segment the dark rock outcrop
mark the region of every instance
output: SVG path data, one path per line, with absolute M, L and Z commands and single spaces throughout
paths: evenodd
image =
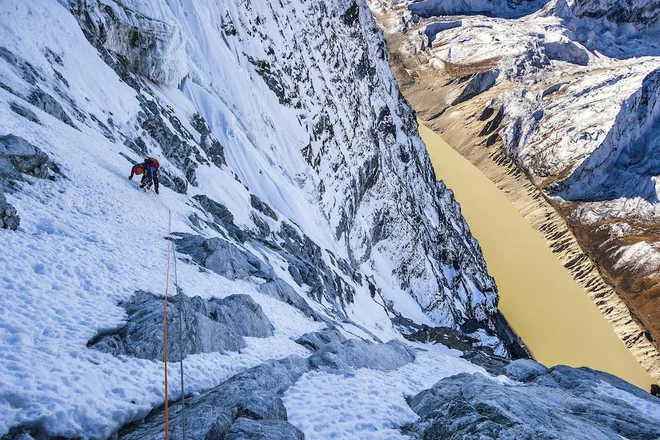
M 16 230 L 20 223 L 20 218 L 17 213 L 16 209 L 10 204 L 6 200 L 6 198 L 2 191 L 0 191 L 0 229 L 7 229 Z
M 72 120 L 57 100 L 41 89 L 36 87 L 27 98 L 27 101 L 31 104 L 41 109 L 45 112 L 58 119 L 71 127 L 76 128 Z
M 11 135 L 0 136 L 0 180 L 8 178 L 15 179 L 20 177 L 20 174 L 25 174 L 40 178 L 49 179 L 53 180 L 60 170 L 41 149 L 20 137 Z
M 278 299 L 296 308 L 306 315 L 318 321 L 322 321 L 326 319 L 324 317 L 310 307 L 306 300 L 301 297 L 290 285 L 281 279 L 276 278 L 259 285 L 258 290 L 262 293 Z
M 168 340 L 168 361 L 178 361 L 190 354 L 214 352 L 237 351 L 246 346 L 243 336 L 266 338 L 273 335 L 273 326 L 259 307 L 249 295 L 232 295 L 226 298 L 205 300 L 199 297 L 188 297 L 184 295 L 177 295 L 169 298 L 167 306 L 168 333 L 174 334 L 183 333 L 183 346 L 177 341 Z M 155 360 L 163 359 L 163 298 L 144 292 L 137 292 L 130 300 L 122 304 L 128 315 L 128 321 L 125 326 L 113 332 L 101 334 L 89 342 L 87 346 L 116 355 L 126 355 Z
M 267 279 L 272 278 L 272 269 L 253 255 L 226 240 L 219 238 L 206 238 L 197 235 L 177 233 L 175 241 L 178 252 L 190 256 L 195 263 L 227 278 L 233 280 L 239 279 L 244 280 L 254 276 Z
M 263 214 L 277 221 L 278 217 L 272 208 L 266 203 L 253 194 L 250 197 L 250 202 L 252 207 Z
M 317 351 L 328 344 L 335 343 L 342 343 L 347 340 L 336 327 L 330 327 L 320 331 L 307 333 L 299 337 L 296 341 L 299 344 L 313 351 Z
M 239 418 L 231 427 L 224 440 L 304 440 L 304 434 L 299 429 L 287 422 L 279 420 L 256 420 L 245 418 Z
M 248 237 L 246 233 L 241 230 L 234 222 L 234 216 L 226 206 L 220 203 L 215 201 L 204 195 L 197 195 L 193 197 L 200 205 L 212 218 L 215 224 L 215 228 L 212 222 L 210 226 L 217 230 L 218 230 L 218 225 L 225 229 L 231 237 L 241 242 L 246 241 Z
M 410 399 L 408 404 L 421 418 L 405 429 L 406 433 L 425 439 L 471 439 L 484 438 L 507 439 L 584 439 L 610 439 L 614 438 L 643 439 L 658 438 L 660 434 L 660 424 L 624 398 L 631 395 L 650 405 L 660 405 L 657 400 L 639 389 L 609 374 L 585 368 L 573 368 L 562 366 L 548 369 L 530 360 L 512 362 L 506 370 L 509 374 L 522 380 L 523 384 L 511 385 L 498 383 L 480 374 L 461 374 L 443 379 L 431 388 L 420 393 Z
M 264 363 L 236 375 L 210 391 L 189 399 L 186 404 L 186 434 L 189 438 L 200 439 L 222 439 L 232 431 L 234 438 L 245 438 L 237 436 L 240 431 L 245 430 L 254 433 L 260 430 L 271 437 L 264 437 L 276 439 L 276 433 L 287 432 L 296 432 L 294 427 L 287 427 L 286 409 L 281 400 L 281 394 L 298 380 L 310 368 L 307 359 L 295 356 L 291 356 L 284 359 Z M 163 408 L 158 408 L 146 417 L 142 423 L 126 426 L 119 434 L 119 438 L 135 440 L 163 439 L 164 413 Z M 258 421 L 280 422 L 274 425 L 258 423 L 253 424 L 240 421 L 240 417 Z M 178 439 L 181 435 L 179 424 L 173 427 L 172 437 Z M 179 406 L 171 408 L 170 415 L 172 419 L 178 417 Z
M 368 368 L 385 371 L 389 371 L 400 367 L 415 360 L 415 354 L 413 350 L 397 340 L 393 340 L 385 344 L 376 344 L 360 340 L 350 339 L 342 343 L 331 343 L 321 347 L 317 352 L 310 357 L 310 363 L 316 368 L 338 371 L 361 368 Z

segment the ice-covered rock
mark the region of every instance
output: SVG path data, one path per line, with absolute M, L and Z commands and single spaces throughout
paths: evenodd
M 551 439 L 572 438 L 608 439 L 620 437 L 634 439 L 654 438 L 660 435 L 660 400 L 612 376 L 584 368 L 557 367 L 552 369 L 533 368 L 534 374 L 528 369 L 521 377 L 519 366 L 533 361 L 516 361 L 509 366 L 516 366 L 514 377 L 520 377 L 525 384 L 498 383 L 480 374 L 461 374 L 441 380 L 432 388 L 418 394 L 410 399 L 410 407 L 421 417 L 404 431 L 419 438 L 491 438 L 504 439 L 537 438 Z

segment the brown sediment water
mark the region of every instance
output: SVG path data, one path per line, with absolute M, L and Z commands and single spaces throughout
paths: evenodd
M 611 373 L 647 390 L 654 381 L 614 332 L 611 326 L 552 251 L 545 240 L 523 217 L 503 193 L 482 172 L 445 142 L 439 135 L 427 127 L 420 125 L 420 134 L 426 145 L 438 179 L 442 179 L 454 192 L 472 232 L 481 245 L 490 273 L 496 280 L 500 296 L 499 308 L 531 351 L 535 359 L 548 366 L 562 364 L 576 367 L 585 366 Z

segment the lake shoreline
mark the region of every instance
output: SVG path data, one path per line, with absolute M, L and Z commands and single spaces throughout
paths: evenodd
M 591 262 L 582 252 L 564 221 L 531 183 L 510 170 L 515 165 L 482 157 L 478 166 L 447 144 L 444 151 L 431 138 L 435 136 L 444 143 L 436 131 L 421 125 L 420 134 L 426 143 L 438 178 L 444 180 L 455 193 L 473 234 L 481 244 L 490 272 L 495 278 L 501 293 L 500 309 L 540 363 L 551 365 L 562 363 L 573 366 L 587 366 L 615 374 L 647 390 L 655 380 L 639 365 L 640 357 L 656 363 L 649 354 L 648 347 L 640 347 L 639 328 L 631 318 L 627 308 L 613 290 L 603 282 L 595 268 L 589 268 Z M 583 311 L 578 313 L 574 310 L 568 312 L 576 322 L 588 318 L 593 328 L 586 327 L 570 330 L 548 323 L 557 341 L 543 341 L 539 335 L 530 336 L 530 329 L 538 326 L 536 317 L 543 311 L 533 312 L 536 304 L 526 304 L 532 319 L 523 319 L 507 297 L 509 293 L 505 289 L 516 288 L 512 280 L 502 283 L 502 270 L 515 270 L 526 261 L 493 262 L 494 248 L 508 245 L 484 236 L 484 224 L 477 224 L 488 201 L 483 200 L 476 206 L 470 206 L 466 197 L 478 198 L 479 194 L 466 195 L 465 190 L 487 192 L 487 198 L 500 200 L 497 211 L 506 210 L 521 231 L 526 230 L 526 239 L 544 250 L 524 249 L 520 252 L 540 252 L 545 265 L 553 266 L 553 277 L 561 280 L 561 288 L 572 293 L 561 301 L 578 301 L 574 306 Z M 466 185 L 456 173 L 459 168 L 470 175 L 470 185 Z M 563 356 L 547 354 L 548 349 L 562 351 L 573 350 L 581 353 L 567 353 Z M 534 286 L 533 281 L 525 278 L 530 274 L 522 274 L 523 285 Z M 605 336 L 593 338 L 589 336 L 595 328 Z M 451 160 L 451 167 L 443 166 L 439 161 L 440 156 L 444 160 Z M 595 347 L 600 345 L 608 354 L 599 356 Z M 626 347 L 629 342 L 637 352 L 634 357 Z M 609 309 L 609 316 L 604 317 L 597 309 Z M 491 176 L 499 171 L 499 182 Z M 558 281 L 551 278 L 545 280 L 546 284 Z M 546 302 L 543 307 L 553 307 L 552 302 Z M 507 253 L 500 250 L 499 260 Z M 572 320 L 568 319 L 565 324 L 571 327 Z M 488 165 L 489 173 L 483 170 L 484 165 Z M 581 343 L 573 344 L 575 338 L 580 339 Z M 477 180 L 483 188 L 475 188 Z M 512 218 L 514 212 L 518 219 Z M 560 295 L 555 292 L 548 295 Z M 617 330 L 615 336 L 612 327 Z M 580 252 L 576 259 L 576 251 Z

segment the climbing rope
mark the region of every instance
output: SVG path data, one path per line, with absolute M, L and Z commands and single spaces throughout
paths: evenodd
M 168 225 L 167 248 L 167 258 L 166 281 L 165 295 L 163 304 L 164 318 L 163 338 L 164 348 L 163 360 L 164 362 L 164 382 L 165 394 L 164 398 L 165 402 L 165 440 L 169 440 L 169 417 L 168 394 L 168 383 L 167 360 L 167 303 L 169 290 L 170 262 L 171 244 L 169 238 L 171 234 L 171 212 L 168 207 Z
M 164 328 L 163 332 L 164 350 L 163 360 L 164 364 L 165 400 L 165 440 L 169 440 L 169 410 L 168 387 L 167 354 L 167 303 L 169 294 L 171 257 L 174 261 L 174 285 L 176 290 L 176 294 L 183 295 L 182 290 L 179 290 L 176 249 L 171 243 L 171 227 L 172 219 L 171 210 L 161 200 L 161 204 L 168 210 L 168 234 L 166 238 L 167 244 L 167 258 L 166 285 L 164 301 Z M 185 396 L 183 360 L 183 313 L 181 305 L 179 308 L 179 317 L 180 321 L 179 328 L 179 341 L 181 358 L 180 363 L 181 397 L 182 431 L 182 439 L 185 440 L 186 436 L 185 413 Z
M 179 342 L 181 354 L 180 365 L 181 398 L 182 429 L 182 439 L 185 440 L 186 436 L 185 411 L 185 403 L 184 380 L 183 357 L 183 316 L 182 307 L 179 307 L 180 322 L 179 329 Z M 178 295 L 182 295 L 184 293 L 179 288 L 178 280 L 176 248 L 173 246 L 175 283 L 176 290 Z

